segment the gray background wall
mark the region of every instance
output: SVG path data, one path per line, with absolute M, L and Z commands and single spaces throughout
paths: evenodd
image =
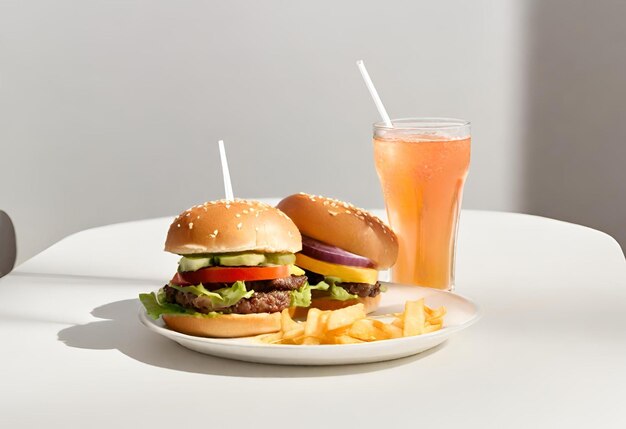
M 240 196 L 279 196 L 303 190 L 340 197 L 365 207 L 383 206 L 372 158 L 371 123 L 379 119 L 354 63 L 364 58 L 392 116 L 446 116 L 466 118 L 473 122 L 472 165 L 463 207 L 538 213 L 590 225 L 626 240 L 621 221 L 626 214 L 623 163 L 626 158 L 626 132 L 619 121 L 625 117 L 626 60 L 624 30 L 619 18 L 626 13 L 626 2 L 505 1 L 367 2 L 227 1 L 0 1 L 0 208 L 13 217 L 18 237 L 18 261 L 23 261 L 64 236 L 88 227 L 122 221 L 175 214 L 194 203 L 223 196 L 216 141 L 226 139 L 235 192 Z

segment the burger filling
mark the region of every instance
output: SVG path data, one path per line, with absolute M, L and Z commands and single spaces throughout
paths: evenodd
M 213 317 L 223 314 L 242 314 L 279 312 L 287 308 L 296 306 L 309 307 L 311 300 L 311 291 L 304 271 L 293 265 L 295 254 L 284 254 L 234 253 L 216 255 L 182 256 L 178 271 L 171 281 L 156 293 L 139 295 L 150 316 L 157 318 L 162 314 L 178 313 L 195 315 L 199 317 Z
M 344 290 L 346 294 L 350 296 L 348 299 L 359 297 L 363 298 L 368 297 L 375 297 L 381 293 L 381 285 L 378 281 L 374 284 L 354 282 L 343 282 L 335 278 L 322 275 L 311 271 L 305 270 L 305 274 L 311 284 L 318 285 L 323 282 L 327 284 L 334 283 L 334 286 Z M 313 285 L 312 294 L 313 298 L 330 296 L 330 288 L 321 290 L 314 287 Z M 343 295 L 342 292 L 336 293 L 333 295 Z M 335 297 L 336 300 L 341 298 Z
M 246 291 L 235 303 L 229 306 L 223 306 L 231 303 L 218 299 L 214 299 L 208 294 L 199 294 L 196 290 L 190 291 L 190 286 L 185 287 L 169 284 L 164 287 L 165 301 L 169 303 L 173 303 L 200 313 L 206 314 L 216 311 L 227 313 L 245 314 L 269 312 L 279 312 L 291 306 L 291 292 L 302 288 L 307 282 L 306 276 L 291 275 L 290 277 L 261 281 L 239 282 Z M 203 284 L 204 289 L 209 291 L 229 289 L 229 285 L 222 283 Z
M 331 246 L 316 242 L 315 245 L 323 245 L 326 253 L 311 251 L 312 247 L 303 245 L 303 251 L 296 255 L 296 264 L 305 271 L 312 292 L 312 298 L 327 298 L 344 301 L 353 299 L 378 296 L 384 290 L 378 280 L 378 271 L 373 268 L 373 263 L 367 263 L 363 266 L 357 266 L 338 263 L 337 259 L 343 262 L 351 260 L 344 256 L 349 253 L 338 248 L 336 252 L 341 252 L 342 258 L 337 258 L 327 249 L 332 249 Z M 309 244 L 315 241 L 307 237 L 303 237 L 303 242 Z M 356 256 L 360 259 L 364 257 Z

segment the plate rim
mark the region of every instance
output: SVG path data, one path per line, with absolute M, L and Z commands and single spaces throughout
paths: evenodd
M 150 318 L 144 308 L 140 307 L 138 313 L 138 317 L 140 321 L 145 327 L 154 332 L 165 337 L 176 341 L 174 337 L 184 340 L 204 344 L 209 344 L 234 348 L 257 349 L 266 349 L 270 347 L 273 349 L 291 349 L 304 350 L 313 348 L 317 350 L 321 347 L 331 347 L 335 348 L 339 346 L 360 347 L 388 345 L 411 341 L 424 338 L 436 338 L 442 336 L 446 337 L 466 328 L 476 323 L 482 317 L 483 312 L 480 306 L 473 300 L 455 292 L 392 282 L 380 282 L 389 286 L 397 285 L 406 287 L 417 288 L 444 294 L 452 295 L 461 299 L 473 306 L 475 311 L 471 318 L 462 324 L 450 327 L 445 327 L 437 331 L 419 335 L 377 341 L 352 344 L 331 344 L 309 345 L 269 344 L 251 341 L 247 342 L 241 341 L 242 342 L 232 341 L 239 339 L 252 339 L 257 336 L 253 336 L 236 338 L 222 338 L 200 337 L 181 333 L 160 325 L 159 322 L 163 323 L 161 317 L 154 319 Z

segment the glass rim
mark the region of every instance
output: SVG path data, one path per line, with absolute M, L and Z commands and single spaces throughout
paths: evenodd
M 377 122 L 373 124 L 374 129 L 389 130 L 389 131 L 424 130 L 432 131 L 433 130 L 445 130 L 460 129 L 471 126 L 470 122 L 465 120 L 453 118 L 441 117 L 410 117 L 406 118 L 390 119 L 394 126 L 390 127 L 385 124 L 385 122 Z

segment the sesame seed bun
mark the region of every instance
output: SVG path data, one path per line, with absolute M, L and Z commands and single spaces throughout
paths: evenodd
M 201 205 L 197 205 L 185 211 L 175 218 L 169 229 L 164 250 L 180 255 L 250 251 L 266 253 L 294 253 L 301 250 L 301 235 L 294 223 L 281 211 L 269 205 L 257 201 L 239 200 L 231 201 L 222 200 L 207 202 Z
M 189 315 L 179 315 L 165 314 L 162 316 L 164 321 L 169 328 L 175 331 L 189 335 L 206 337 L 225 338 L 230 338 L 251 336 L 269 333 L 278 332 L 281 328 L 281 314 L 277 312 L 275 313 L 235 314 L 226 314 L 211 318 L 197 317 Z
M 365 210 L 356 207 L 351 204 L 330 198 L 299 193 L 286 197 L 276 206 L 293 220 L 303 235 L 367 258 L 373 262 L 378 270 L 390 268 L 396 261 L 398 252 L 398 243 L 397 238 L 393 231 L 378 218 Z

